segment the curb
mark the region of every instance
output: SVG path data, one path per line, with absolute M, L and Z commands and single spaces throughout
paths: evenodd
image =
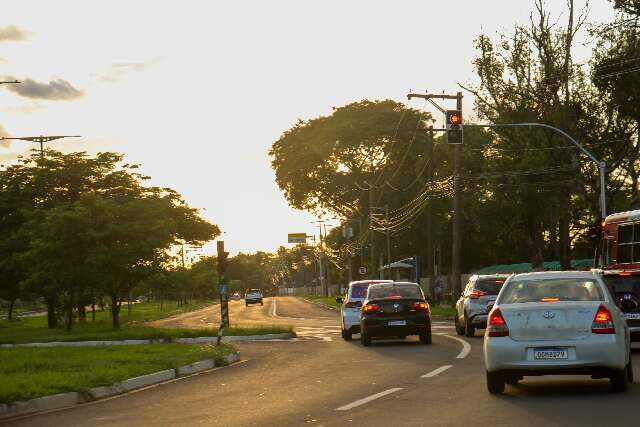
M 111 385 L 92 388 L 84 392 L 72 392 L 46 396 L 25 401 L 19 401 L 6 404 L 0 404 L 0 421 L 5 421 L 14 417 L 32 414 L 39 412 L 61 409 L 125 393 L 140 388 L 158 384 L 179 377 L 193 374 L 211 369 L 217 366 L 214 360 L 207 359 L 173 369 L 169 369 L 125 380 Z M 225 362 L 219 366 L 225 366 L 238 362 L 240 358 L 239 352 L 225 356 Z
M 207 336 L 205 337 L 183 338 L 153 340 L 149 339 L 143 340 L 123 340 L 101 341 L 79 341 L 57 342 L 32 343 L 14 344 L 0 344 L 0 348 L 33 347 L 43 348 L 50 347 L 71 347 L 121 345 L 167 344 L 172 343 L 184 344 L 217 342 L 217 336 Z M 243 335 L 225 336 L 222 337 L 222 342 L 261 341 L 259 340 L 287 339 L 296 337 L 295 331 L 286 333 L 253 335 L 241 336 Z

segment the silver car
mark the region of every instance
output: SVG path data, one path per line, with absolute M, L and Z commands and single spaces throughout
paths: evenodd
M 352 335 L 360 332 L 360 309 L 365 298 L 369 287 L 374 284 L 385 283 L 393 283 L 392 280 L 381 280 L 363 280 L 350 282 L 345 297 L 340 297 L 336 298 L 336 302 L 343 304 L 341 308 L 341 336 L 346 341 L 352 340 Z
M 514 384 L 525 376 L 550 375 L 590 375 L 594 378 L 609 378 L 614 391 L 626 391 L 627 382 L 633 382 L 629 330 L 623 316 L 601 278 L 590 272 L 563 271 L 520 274 L 510 277 L 504 285 L 489 316 L 484 343 L 484 352 L 488 392 L 493 393 L 503 393 L 506 383 Z
M 469 279 L 462 294 L 456 304 L 456 315 L 454 320 L 457 334 L 469 337 L 474 337 L 476 329 L 484 329 L 486 326 L 488 308 L 493 305 L 500 290 L 503 284 L 509 276 L 504 274 L 497 274 L 495 275 L 473 275 Z

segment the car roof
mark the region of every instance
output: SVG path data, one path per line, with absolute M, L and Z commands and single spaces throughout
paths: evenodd
M 494 274 L 479 274 L 472 276 L 477 279 L 492 278 L 507 278 L 511 275 L 510 274 L 498 273 Z
M 373 287 L 380 287 L 392 285 L 396 286 L 397 285 L 404 286 L 409 285 L 416 286 L 420 286 L 416 283 L 412 282 L 399 282 L 390 281 L 383 283 L 378 283 L 370 286 Z
M 514 276 L 513 280 L 519 279 L 524 280 L 547 279 L 577 278 L 580 279 L 593 279 L 598 277 L 597 275 L 589 271 L 546 271 L 542 272 L 533 272 L 518 274 Z
M 365 284 L 372 285 L 370 284 L 385 283 L 393 283 L 393 280 L 381 279 L 367 279 L 369 280 L 365 280 L 353 281 L 349 283 L 349 286 L 356 285 Z

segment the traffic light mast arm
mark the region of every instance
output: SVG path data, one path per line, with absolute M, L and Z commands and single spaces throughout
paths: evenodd
M 606 181 L 605 177 L 606 167 L 606 161 L 598 159 L 580 143 L 568 134 L 562 130 L 553 126 L 546 124 L 533 122 L 533 123 L 485 124 L 462 125 L 468 127 L 498 128 L 535 127 L 540 127 L 550 129 L 562 135 L 571 142 L 585 154 L 589 158 L 598 165 L 600 174 L 600 186 L 601 188 L 600 197 L 601 218 L 605 218 L 607 214 L 606 203 Z

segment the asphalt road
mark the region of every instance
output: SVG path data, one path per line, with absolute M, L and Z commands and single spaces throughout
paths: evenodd
M 504 396 L 492 396 L 486 391 L 482 355 L 482 337 L 459 339 L 449 322 L 435 322 L 434 341 L 431 346 L 420 345 L 415 338 L 397 341 L 374 342 L 373 347 L 365 348 L 356 341 L 344 342 L 335 331 L 339 323 L 337 313 L 291 298 L 278 298 L 275 307 L 272 299 L 266 300 L 264 307 L 232 304 L 231 322 L 250 324 L 254 322 L 294 324 L 301 335 L 297 340 L 243 343 L 238 343 L 243 361 L 232 366 L 153 387 L 119 397 L 48 414 L 39 415 L 13 421 L 15 426 L 129 426 L 133 425 L 176 426 L 196 425 L 215 426 L 283 426 L 294 425 L 333 426 L 465 426 L 469 425 L 514 426 L 586 426 L 595 425 L 636 426 L 639 422 L 640 384 L 634 384 L 626 394 L 610 393 L 608 380 L 592 380 L 587 377 L 551 377 L 525 378 L 518 387 L 508 386 Z M 174 320 L 174 325 L 206 324 L 211 313 L 203 310 Z M 634 370 L 640 374 L 640 353 L 634 355 Z

